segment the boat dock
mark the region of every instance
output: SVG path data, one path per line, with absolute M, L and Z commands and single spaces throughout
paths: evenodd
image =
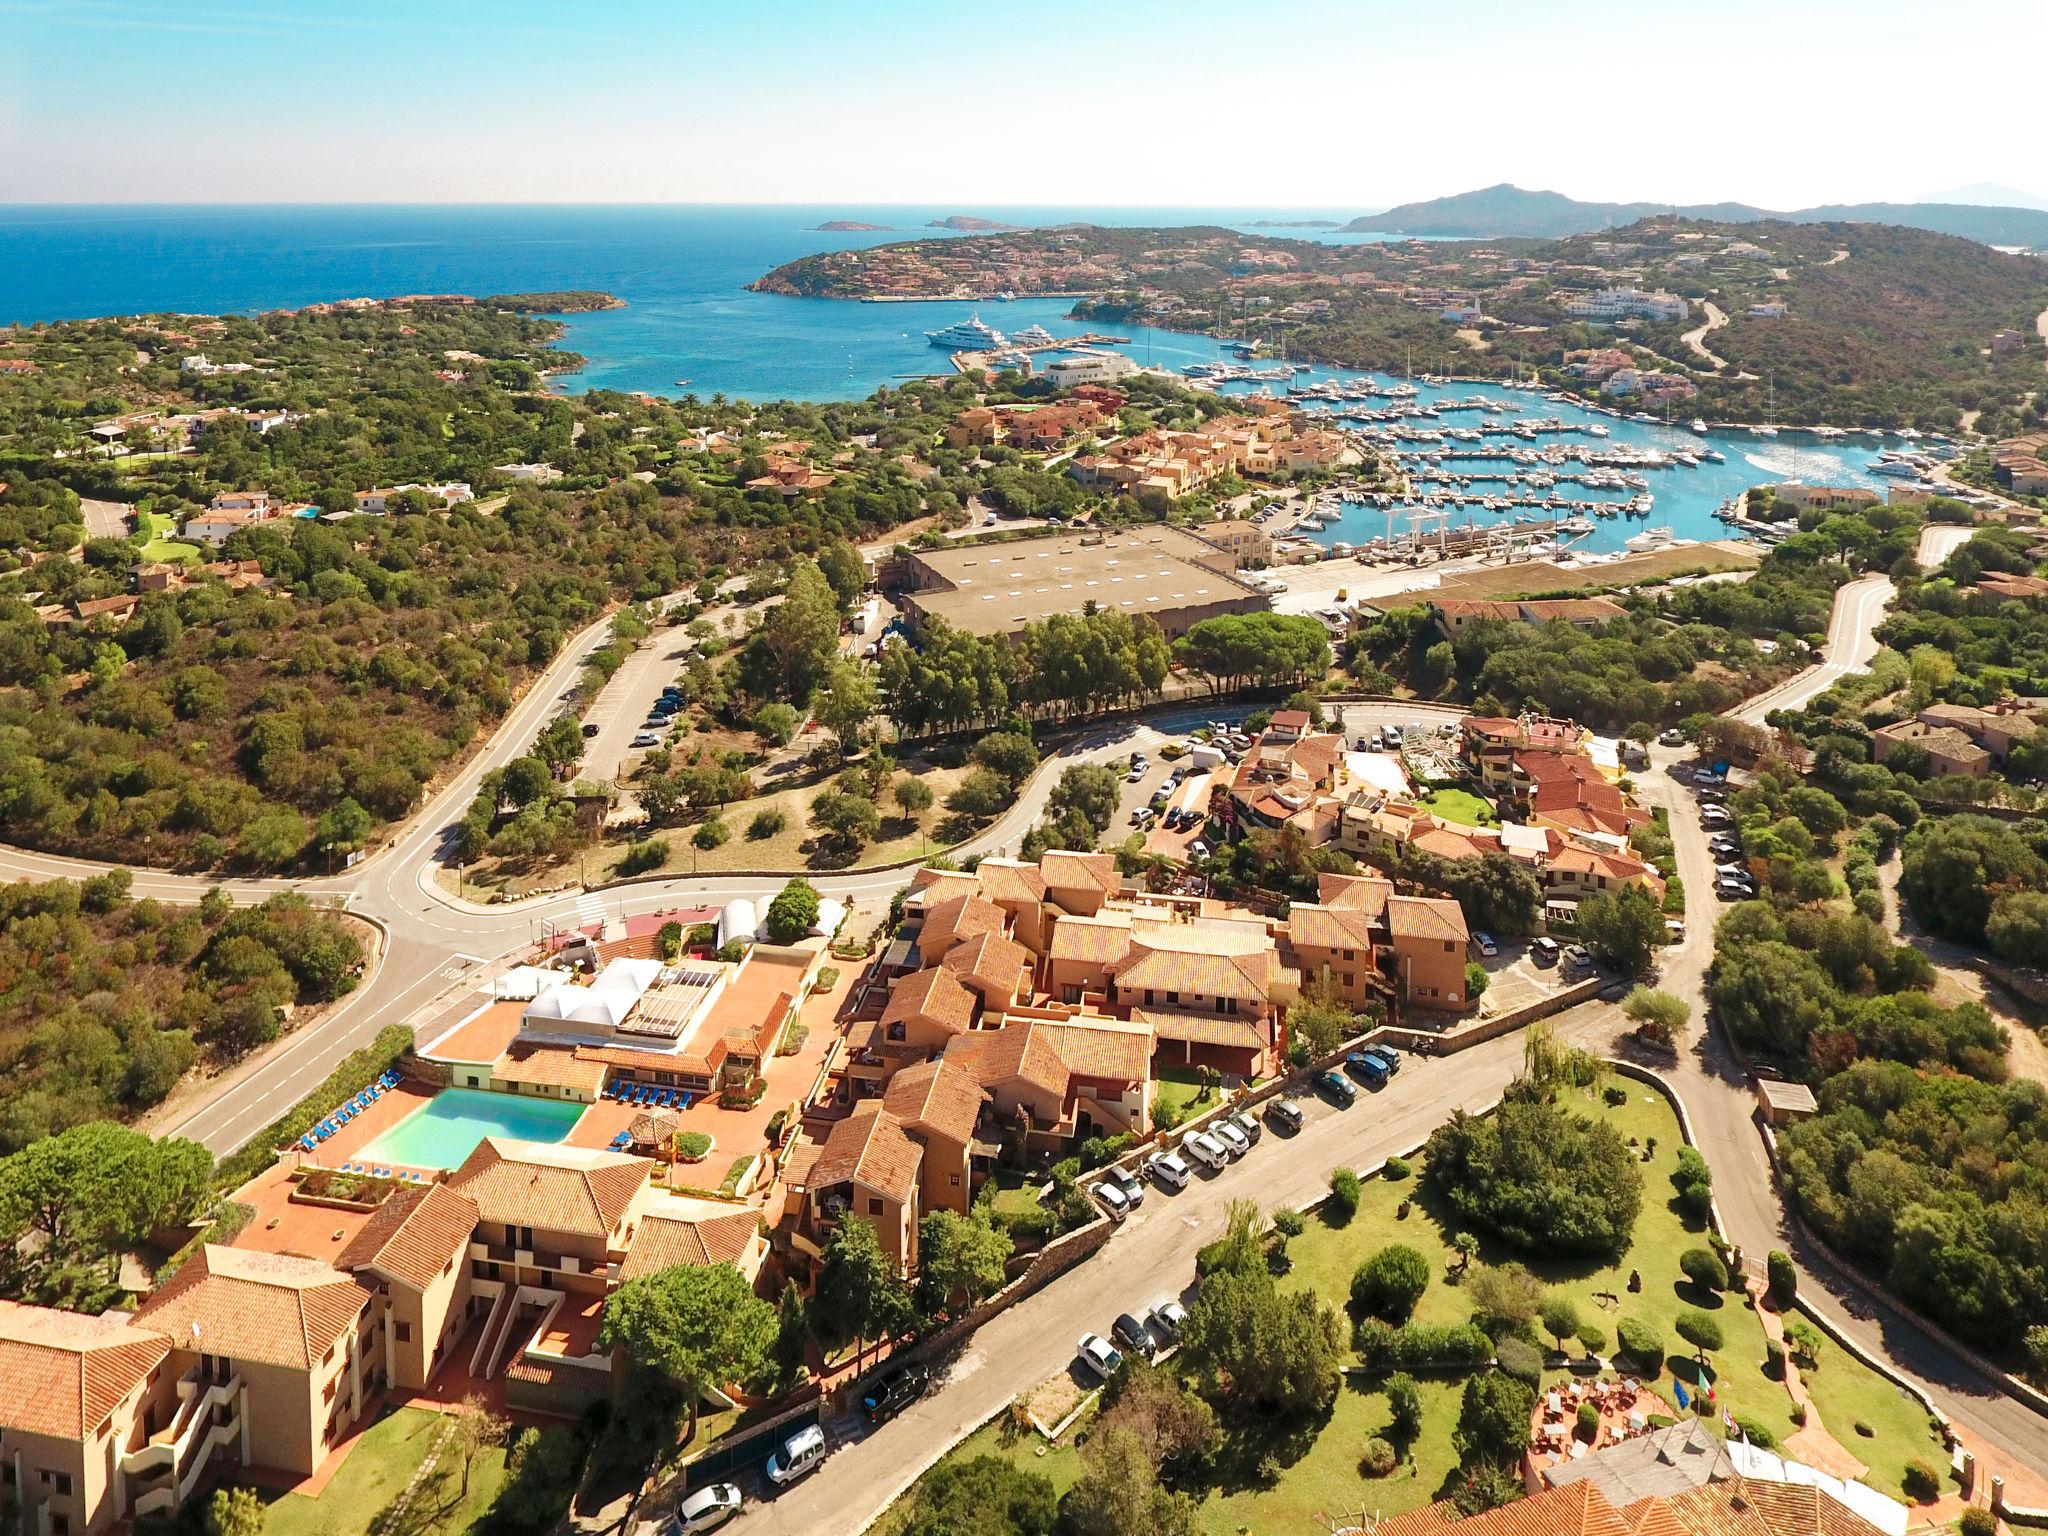
M 998 351 L 1030 354 L 1070 351 L 1091 348 L 1129 345 L 1131 338 L 1090 332 L 1075 336 L 1057 337 L 1049 341 L 1029 342 L 1009 341 L 1003 348 L 986 351 L 961 350 L 950 354 L 954 369 L 962 373 L 992 370 L 995 366 L 991 360 Z

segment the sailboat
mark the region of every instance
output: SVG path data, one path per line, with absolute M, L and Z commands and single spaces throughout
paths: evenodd
M 1752 425 L 1750 429 L 1753 435 L 1766 438 L 1774 438 L 1778 436 L 1778 430 L 1774 420 L 1774 380 L 1767 380 L 1767 404 L 1766 423 L 1758 425 Z

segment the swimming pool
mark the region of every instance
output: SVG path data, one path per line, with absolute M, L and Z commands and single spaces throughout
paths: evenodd
M 400 1165 L 418 1169 L 452 1169 L 459 1166 L 485 1137 L 495 1137 L 549 1144 L 563 1141 L 587 1107 L 579 1103 L 543 1100 L 477 1090 L 449 1089 L 439 1093 L 356 1154 L 353 1161 L 388 1166 Z

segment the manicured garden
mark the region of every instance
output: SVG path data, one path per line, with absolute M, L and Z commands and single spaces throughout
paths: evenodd
M 1365 1258 L 1398 1243 L 1421 1255 L 1428 1278 L 1409 1319 L 1417 1329 L 1468 1324 L 1482 1283 L 1524 1266 L 1546 1305 L 1564 1300 L 1604 1356 L 1616 1355 L 1621 1324 L 1662 1341 L 1665 1356 L 1655 1372 L 1624 1364 L 1660 1396 L 1674 1419 L 1680 1382 L 1690 1398 L 1714 1391 L 1704 1417 L 1719 1431 L 1718 1408 L 1783 1444 L 1800 1428 L 1783 1382 L 1767 1373 L 1765 1329 L 1738 1291 L 1708 1290 L 1685 1276 L 1679 1261 L 1711 1246 L 1699 1193 L 1688 1199 L 1679 1187 L 1681 1134 L 1674 1110 L 1662 1094 L 1640 1081 L 1611 1075 L 1590 1087 L 1559 1086 L 1561 1107 L 1612 1129 L 1643 1176 L 1640 1208 L 1620 1258 L 1535 1258 L 1459 1217 L 1416 1167 L 1364 1182 L 1356 1210 L 1347 1220 L 1331 1201 L 1286 1243 L 1282 1295 L 1311 1292 L 1337 1311 L 1349 1332 L 1354 1275 Z M 1198 1499 L 1197 1528 L 1214 1536 L 1321 1529 L 1365 1511 L 1391 1515 L 1449 1496 L 1463 1477 L 1455 1441 L 1467 1371 L 1416 1369 L 1421 1421 L 1390 1476 L 1366 1477 L 1360 1463 L 1374 1437 L 1398 1443 L 1385 1376 L 1351 1370 L 1328 1408 L 1304 1421 L 1229 1421 L 1213 1462 L 1177 1484 Z M 1898 1497 L 1901 1471 L 1910 1459 L 1944 1465 L 1939 1439 L 1918 1404 L 1841 1349 L 1827 1345 L 1806 1383 L 1827 1429 L 1852 1454 L 1871 1464 L 1870 1484 Z M 1062 1495 L 1087 1473 L 1091 1414 L 1057 1446 L 1015 1431 L 1005 1418 L 976 1432 L 947 1459 L 950 1464 L 989 1454 L 1048 1479 Z M 1717 1324 L 1722 1338 L 1703 1366 L 1679 1335 L 1680 1318 L 1704 1314 Z M 1574 1373 L 1548 1367 L 1542 1387 L 1553 1390 Z M 908 1497 L 881 1529 L 894 1530 L 908 1520 Z M 1567 1352 L 1576 1363 L 1587 1351 L 1575 1340 Z M 1339 1358 L 1357 1361 L 1348 1336 Z
M 320 1495 L 283 1494 L 271 1498 L 266 1510 L 264 1536 L 363 1536 L 411 1480 L 430 1452 L 444 1423 L 444 1415 L 421 1409 L 403 1408 L 390 1411 L 364 1432 Z M 423 1486 L 402 1527 L 415 1536 L 460 1536 L 480 1526 L 507 1481 L 505 1449 L 494 1446 L 481 1452 L 470 1469 L 468 1494 L 463 1494 L 460 1458 L 450 1443 L 441 1454 L 449 1475 Z
M 1478 795 L 1467 789 L 1456 787 L 1441 787 L 1433 790 L 1419 802 L 1426 809 L 1443 819 L 1470 826 L 1489 827 L 1498 825 L 1498 818 L 1490 804 Z
M 169 515 L 152 512 L 141 512 L 137 518 L 137 529 L 150 535 L 140 553 L 145 562 L 161 563 L 178 562 L 197 563 L 203 557 L 199 545 L 175 539 L 176 523 Z

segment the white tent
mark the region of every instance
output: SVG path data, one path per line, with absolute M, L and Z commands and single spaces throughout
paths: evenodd
M 754 902 L 745 898 L 738 898 L 728 903 L 721 911 L 716 930 L 717 943 L 720 948 L 731 942 L 753 943 L 757 937 L 758 917 Z

